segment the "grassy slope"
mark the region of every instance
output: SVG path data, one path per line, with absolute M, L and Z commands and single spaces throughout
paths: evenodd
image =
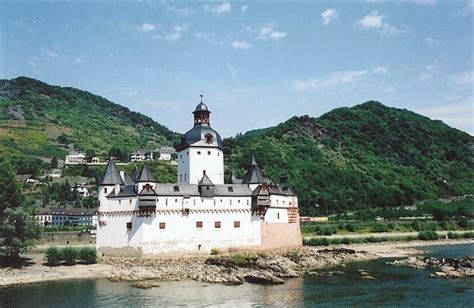
M 170 146 L 177 142 L 179 135 L 170 131 L 150 118 L 87 92 L 71 88 L 52 86 L 30 78 L 20 77 L 12 80 L 0 80 L 0 156 L 13 158 L 17 165 L 22 161 L 31 165 L 38 164 L 32 157 L 47 158 L 64 158 L 67 150 L 67 144 L 72 143 L 79 149 L 90 152 L 105 158 L 113 146 L 129 151 L 139 148 L 149 148 L 154 149 L 160 146 Z M 27 169 L 32 166 L 22 166 Z

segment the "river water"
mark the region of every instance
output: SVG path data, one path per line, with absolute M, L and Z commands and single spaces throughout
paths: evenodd
M 322 306 L 385 306 L 474 307 L 474 278 L 452 279 L 437 279 L 428 277 L 432 270 L 421 270 L 403 267 L 395 267 L 384 264 L 391 259 L 349 263 L 346 267 L 334 267 L 325 271 L 340 271 L 343 272 L 329 277 L 311 277 L 288 279 L 284 285 L 268 286 L 248 284 L 237 286 L 229 286 L 188 281 L 176 282 L 162 282 L 159 287 L 145 290 L 132 287 L 129 283 L 110 282 L 106 280 L 76 280 L 36 284 L 0 290 L 0 307 L 144 307 L 177 306 L 181 305 L 204 306 L 244 307 L 253 306 L 299 306 L 303 307 Z M 428 255 L 438 257 L 457 257 L 474 254 L 473 245 L 455 245 L 451 246 L 435 246 L 422 248 Z M 362 279 L 359 270 L 364 270 L 377 280 Z

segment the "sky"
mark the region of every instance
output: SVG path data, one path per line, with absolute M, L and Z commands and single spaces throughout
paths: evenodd
M 473 22 L 474 0 L 450 1 L 421 0 L 413 1 L 356 0 L 352 1 L 221 1 L 217 2 L 125 1 L 108 2 L 100 1 L 0 2 L 0 79 L 26 76 L 57 85 L 74 87 L 91 92 L 146 115 L 175 131 L 183 133 L 192 127 L 192 113 L 201 93 L 211 112 L 211 125 L 225 137 L 255 129 L 276 125 L 294 116 L 308 115 L 316 117 L 338 107 L 350 107 L 373 99 L 389 106 L 412 110 L 474 135 L 473 118 Z

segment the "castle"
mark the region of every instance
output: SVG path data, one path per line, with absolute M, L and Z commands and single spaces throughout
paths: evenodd
M 97 232 L 97 249 L 105 254 L 116 255 L 133 255 L 181 252 L 209 252 L 213 249 L 224 251 L 247 249 L 261 250 L 301 246 L 302 242 L 299 223 L 297 196 L 288 185 L 286 177 L 282 177 L 279 184 L 272 183 L 264 175 L 253 157 L 247 172 L 242 179 L 231 177 L 231 184 L 224 184 L 224 157 L 221 137 L 210 125 L 210 112 L 202 100 L 194 110 L 194 127 L 182 136 L 180 144 L 176 148 L 178 155 L 177 184 L 158 183 L 154 178 L 148 165 L 144 164 L 142 170 L 130 175 L 119 171 L 113 159 L 111 159 L 98 186 L 98 192 L 100 205 Z

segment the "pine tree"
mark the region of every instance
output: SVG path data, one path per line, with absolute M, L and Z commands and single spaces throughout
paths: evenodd
M 51 168 L 53 168 L 53 169 L 58 167 L 58 161 L 56 157 L 53 157 L 50 164 Z
M 23 200 L 20 192 L 15 180 L 15 173 L 11 163 L 7 161 L 0 162 L 0 253 L 7 257 L 9 263 L 15 265 L 19 264 L 21 253 L 25 252 L 27 248 L 31 247 L 39 237 L 39 227 L 29 212 L 25 208 L 23 204 Z

